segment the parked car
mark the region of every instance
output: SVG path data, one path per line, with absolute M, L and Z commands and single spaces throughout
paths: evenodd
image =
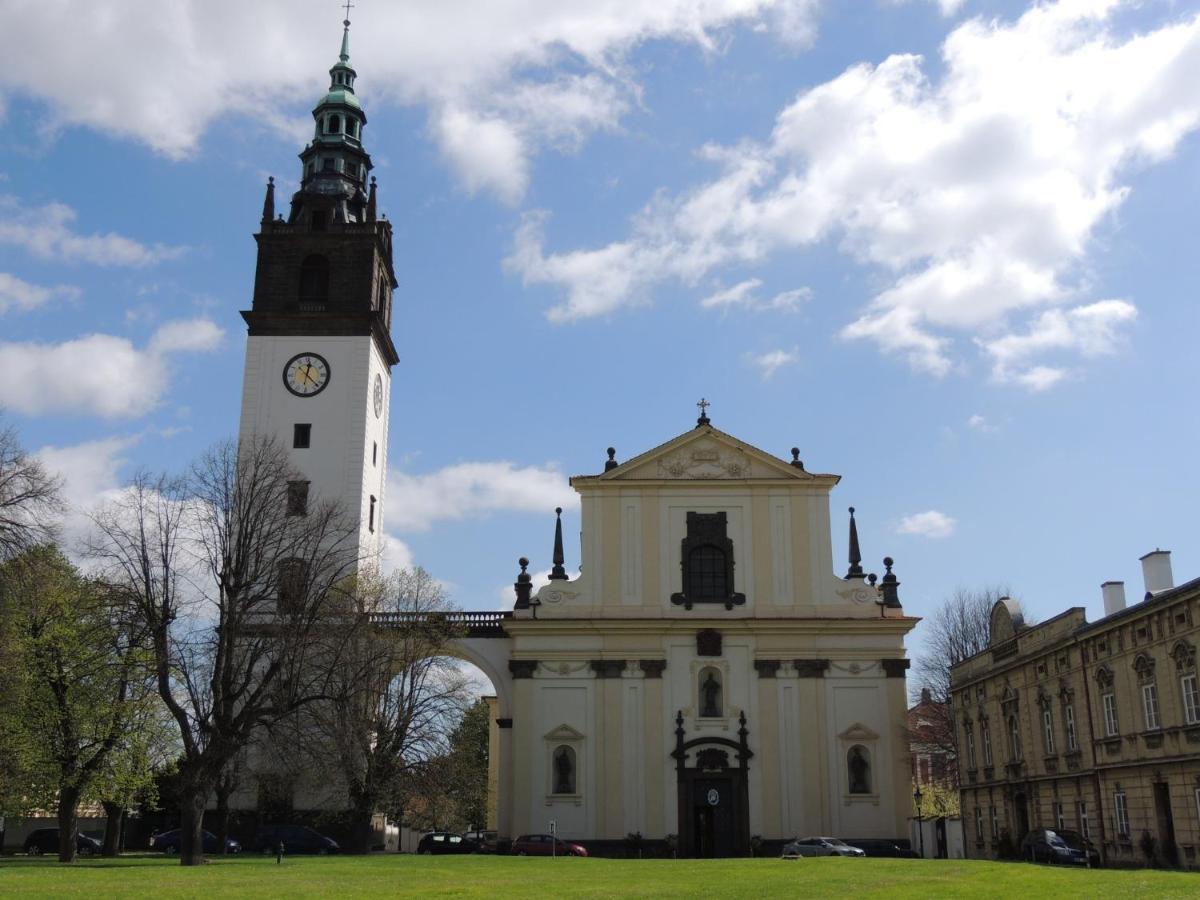
M 910 848 L 903 847 L 893 841 L 882 839 L 863 839 L 854 841 L 854 846 L 864 851 L 865 855 L 869 857 L 908 858 L 920 858 L 920 853 Z
M 1027 833 L 1021 843 L 1020 850 L 1021 858 L 1028 861 L 1077 865 L 1085 865 L 1087 861 L 1087 853 L 1081 849 L 1073 849 L 1055 830 L 1045 829 L 1036 829 Z
M 822 856 L 835 856 L 862 857 L 866 855 L 863 850 L 849 845 L 837 838 L 825 837 L 808 837 L 803 839 L 792 841 L 785 847 L 785 851 L 789 848 L 793 848 L 797 856 L 815 857 Z
M 466 832 L 464 836 L 467 839 L 475 842 L 478 846 L 479 853 L 495 853 L 497 848 L 498 832 L 491 830 L 475 830 Z
M 320 834 L 313 829 L 306 826 L 294 825 L 272 825 L 260 829 L 256 838 L 256 846 L 261 853 L 268 855 L 276 852 L 279 844 L 283 842 L 285 854 L 302 854 L 311 853 L 321 855 L 339 852 L 340 848 L 336 841 Z
M 1071 849 L 1084 852 L 1088 858 L 1088 863 L 1093 867 L 1101 867 L 1101 858 L 1097 847 L 1079 832 L 1068 830 L 1057 831 L 1059 837 L 1063 839 Z
M 562 840 L 546 834 L 521 835 L 512 845 L 511 853 L 520 856 L 549 856 L 553 855 L 586 857 L 588 854 L 586 848 L 579 844 Z
M 431 832 L 425 834 L 418 844 L 417 853 L 425 855 L 456 854 L 474 853 L 478 851 L 479 847 L 478 843 L 465 837 L 461 834 L 449 832 Z
M 150 850 L 162 852 L 168 855 L 176 855 L 181 851 L 182 839 L 181 829 L 174 829 L 152 835 L 149 841 Z M 203 844 L 203 854 L 216 854 L 220 852 L 220 846 L 218 837 L 205 829 L 202 836 Z M 242 852 L 242 845 L 238 841 L 227 837 L 226 844 L 226 854 L 236 854 Z
M 35 829 L 26 838 L 23 845 L 25 853 L 29 855 L 57 854 L 59 850 L 59 829 L 55 827 Z M 101 842 L 78 831 L 76 837 L 76 853 L 81 856 L 90 856 L 97 855 L 101 852 L 102 846 Z

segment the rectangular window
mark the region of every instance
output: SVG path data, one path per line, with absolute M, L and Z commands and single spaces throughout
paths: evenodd
M 370 496 L 369 509 L 369 531 L 374 533 L 375 527 L 375 523 L 376 507 L 377 501 L 375 496 Z
M 981 734 L 983 742 L 983 748 L 984 766 L 993 766 L 993 758 L 990 734 L 990 726 L 986 723 L 981 726 Z
M 1126 795 L 1124 791 L 1119 790 L 1115 792 L 1114 796 L 1115 814 L 1115 829 L 1118 835 L 1128 837 L 1130 833 Z
M 1066 829 L 1066 825 L 1063 804 L 1060 800 L 1054 803 L 1055 809 L 1056 826 L 1058 831 L 1062 831 Z
M 1196 674 L 1188 674 L 1181 679 L 1181 692 L 1183 700 L 1185 723 L 1189 725 L 1200 724 L 1200 687 L 1198 683 Z
M 1142 696 L 1146 730 L 1154 730 L 1160 727 L 1157 692 L 1157 688 L 1155 682 L 1142 685 Z
M 1118 735 L 1118 726 L 1115 696 L 1113 693 L 1106 693 L 1102 697 L 1106 736 L 1112 737 Z
M 378 455 L 378 446 L 377 442 L 373 442 L 372 465 L 377 467 Z
M 293 441 L 293 447 L 297 449 L 306 449 L 310 447 L 311 439 L 311 424 L 305 423 L 294 424 Z
M 1197 816 L 1198 821 L 1200 821 L 1200 788 L 1196 788 L 1194 792 L 1195 800 L 1196 804 Z
M 1079 828 L 1081 833 L 1084 838 L 1090 838 L 1090 822 L 1088 814 L 1086 801 L 1077 801 L 1077 809 L 1079 821 Z
M 302 516 L 307 515 L 307 506 L 310 481 L 289 481 L 287 487 L 287 516 Z
M 1073 705 L 1068 704 L 1064 711 L 1066 724 L 1068 748 L 1071 752 L 1078 748 L 1077 740 Z
M 993 804 L 990 809 L 991 835 L 993 839 L 998 839 L 999 835 L 999 822 L 997 809 Z
M 1055 752 L 1055 747 L 1053 723 L 1052 711 L 1047 707 L 1043 712 L 1044 733 L 1046 754 L 1052 756 Z
M 976 759 L 975 744 L 973 730 L 968 728 L 966 731 L 966 739 L 968 766 L 972 770 L 976 768 Z
M 978 842 L 982 843 L 984 839 L 983 820 L 982 808 L 978 806 L 975 809 L 975 826 L 976 838 Z M 1197 791 L 1198 795 L 1200 795 L 1200 791 Z

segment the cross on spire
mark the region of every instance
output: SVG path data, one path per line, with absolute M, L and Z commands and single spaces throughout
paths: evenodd
M 349 24 L 349 10 L 356 6 L 348 0 L 344 3 L 345 15 L 345 20 L 344 24 L 348 26 Z
M 710 420 L 707 415 L 707 408 L 712 404 L 703 397 L 697 404 L 696 404 L 700 411 L 700 415 L 697 420 L 697 426 L 710 425 Z

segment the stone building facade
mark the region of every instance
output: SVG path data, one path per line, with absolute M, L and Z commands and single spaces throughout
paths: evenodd
M 990 859 L 1014 850 L 1027 830 L 1041 828 L 1078 831 L 1094 842 L 1108 865 L 1173 864 L 1200 869 L 1200 674 L 1197 670 L 1196 645 L 1200 638 L 1200 578 L 1175 587 L 1167 551 L 1156 550 L 1142 558 L 1146 587 L 1143 601 L 1126 606 L 1122 582 L 1104 584 L 1105 617 L 1090 624 L 1082 607 L 1074 607 L 1038 625 L 1027 626 L 1016 603 L 1002 599 L 992 610 L 990 647 L 952 668 L 952 704 L 958 736 L 962 811 L 968 856 Z

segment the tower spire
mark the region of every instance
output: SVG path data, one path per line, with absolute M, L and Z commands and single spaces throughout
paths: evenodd
M 351 23 L 349 17 L 349 10 L 355 6 L 348 0 L 345 4 L 345 12 L 346 16 L 343 22 L 344 29 L 339 57 L 340 62 L 347 65 L 349 61 L 349 28 Z
M 556 521 L 553 554 L 553 567 L 548 579 L 553 580 L 567 580 L 568 576 L 564 567 L 565 560 L 563 546 L 561 518 L 562 510 L 560 506 L 556 511 Z
M 864 573 L 861 564 L 861 555 L 855 517 L 855 508 L 850 506 L 849 511 L 850 516 L 849 529 L 849 555 L 848 560 L 850 564 L 846 577 L 848 579 L 852 578 L 863 579 Z

